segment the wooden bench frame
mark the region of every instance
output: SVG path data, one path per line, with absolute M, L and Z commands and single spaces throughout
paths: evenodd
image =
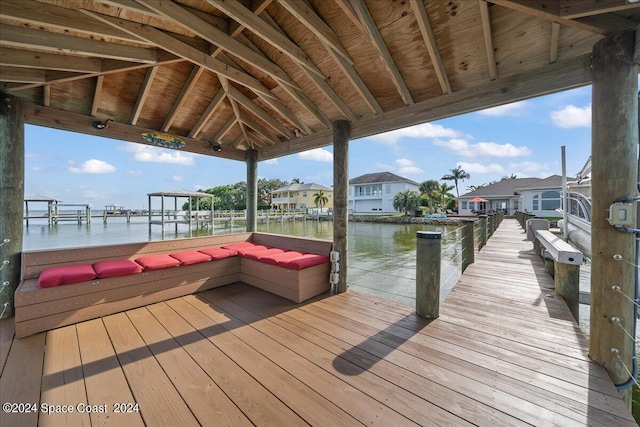
M 91 264 L 99 261 L 123 259 L 134 259 L 144 255 L 163 254 L 221 246 L 226 244 L 247 241 L 284 249 L 324 255 L 329 255 L 333 243 L 327 241 L 264 233 L 240 233 L 229 235 L 78 248 L 29 251 L 22 253 L 21 281 L 15 293 L 15 314 L 16 336 L 20 337 L 170 299 L 241 281 L 296 302 L 300 302 L 329 290 L 329 262 L 300 270 L 291 270 L 250 260 L 237 256 L 220 260 L 118 277 L 101 279 L 70 285 L 42 288 L 38 284 L 38 276 L 47 267 L 82 264 Z

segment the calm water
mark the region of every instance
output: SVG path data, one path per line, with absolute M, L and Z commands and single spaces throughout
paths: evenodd
M 348 240 L 349 256 L 349 285 L 351 289 L 375 295 L 411 305 L 415 305 L 416 231 L 441 231 L 443 235 L 442 272 L 442 300 L 460 276 L 460 247 L 458 234 L 453 227 L 418 225 L 363 223 L 350 223 Z M 29 228 L 25 227 L 23 245 L 25 250 L 87 246 L 169 239 L 225 234 L 244 231 L 244 224 L 239 222 L 232 227 L 199 230 L 190 232 L 187 225 L 179 225 L 176 233 L 175 225 L 166 225 L 163 234 L 160 225 L 153 225 L 150 234 L 147 217 L 133 217 L 128 225 L 125 218 L 110 217 L 107 224 L 103 224 L 102 218 L 93 218 L 91 224 L 63 223 L 50 227 L 44 219 L 30 220 Z M 332 222 L 320 221 L 292 221 L 279 222 L 271 221 L 267 224 L 258 223 L 258 231 L 332 240 L 333 235 Z

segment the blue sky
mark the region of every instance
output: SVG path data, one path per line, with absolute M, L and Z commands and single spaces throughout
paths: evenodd
M 567 171 L 570 176 L 579 171 L 590 154 L 591 140 L 591 86 L 543 97 L 352 141 L 349 147 L 349 177 L 353 178 L 366 173 L 388 171 L 418 182 L 440 178 L 459 165 L 472 176 L 460 186 L 460 194 L 467 192 L 470 185 L 477 185 L 497 180 L 506 175 L 515 174 L 519 177 L 546 177 L 553 174 L 561 174 L 560 146 L 565 145 L 567 153 Z M 25 195 L 37 194 L 60 199 L 67 203 L 88 203 L 98 210 L 109 204 L 119 204 L 131 209 L 147 207 L 147 193 L 174 190 L 198 190 L 246 180 L 246 165 L 242 162 L 223 159 L 28 125 L 25 132 Z M 313 182 L 327 186 L 332 186 L 332 147 L 325 147 L 258 163 L 258 173 L 261 178 L 276 178 L 287 181 L 297 178 L 306 183 Z

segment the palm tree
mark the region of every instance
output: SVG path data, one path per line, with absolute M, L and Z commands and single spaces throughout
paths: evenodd
M 426 196 L 427 204 L 431 213 L 434 209 L 434 195 L 439 191 L 439 185 L 438 181 L 434 180 L 428 180 L 420 183 L 419 189 L 422 194 Z
M 449 200 L 453 198 L 453 195 L 449 192 L 455 187 L 446 183 L 441 183 L 438 188 L 437 192 L 434 197 L 438 202 L 441 207 L 446 209 Z
M 468 191 L 470 192 L 475 191 L 486 186 L 486 184 L 482 184 L 478 185 L 472 185 L 467 187 Z
M 320 211 L 328 202 L 328 198 L 324 192 L 324 190 L 320 189 L 317 193 L 313 194 L 315 206 L 320 208 Z
M 454 181 L 456 192 L 457 197 L 459 198 L 458 182 L 463 181 L 470 178 L 470 174 L 466 172 L 458 165 L 455 169 L 451 169 L 451 174 L 445 175 L 440 179 L 450 181 Z
M 420 199 L 418 193 L 414 191 L 406 189 L 396 194 L 393 201 L 393 205 L 394 209 L 398 210 L 402 210 L 407 217 L 410 210 L 418 208 L 420 204 Z

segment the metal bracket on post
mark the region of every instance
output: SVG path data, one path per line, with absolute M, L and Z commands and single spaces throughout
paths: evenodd
M 337 294 L 338 292 L 340 263 L 339 265 L 340 253 L 337 251 L 330 251 L 331 270 L 330 277 L 330 282 L 332 293 Z

